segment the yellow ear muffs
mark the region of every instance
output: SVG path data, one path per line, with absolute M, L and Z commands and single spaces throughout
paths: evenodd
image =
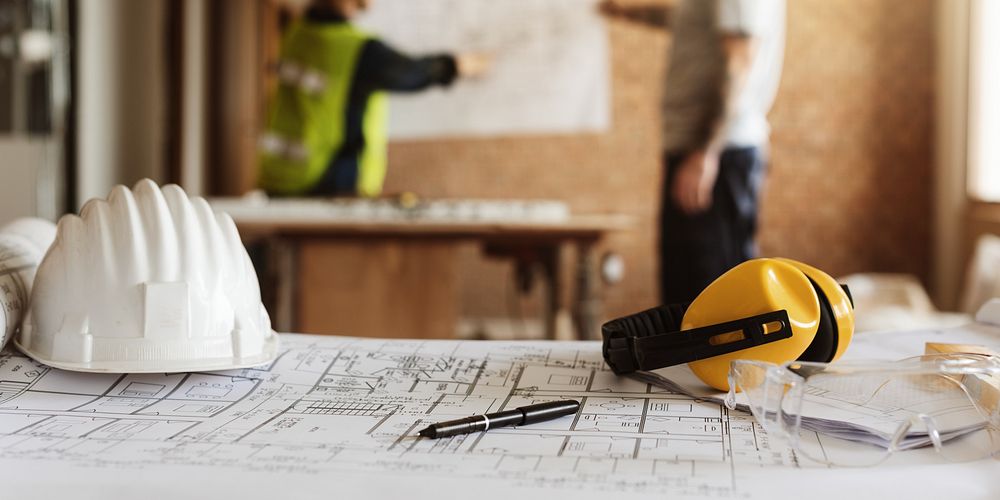
M 658 307 L 609 322 L 603 326 L 605 360 L 617 374 L 655 369 L 687 362 L 697 377 L 718 390 L 728 390 L 727 376 L 730 362 L 737 359 L 751 359 L 779 363 L 796 360 L 829 362 L 841 356 L 849 343 L 853 333 L 853 310 L 848 293 L 829 276 L 813 267 L 787 259 L 755 259 L 738 265 L 711 283 L 690 305 L 676 304 Z

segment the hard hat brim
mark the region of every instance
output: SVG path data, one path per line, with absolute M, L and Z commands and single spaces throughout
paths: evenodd
M 226 357 L 205 359 L 179 360 L 135 360 L 97 361 L 86 363 L 67 362 L 48 359 L 19 342 L 19 338 L 13 339 L 16 347 L 34 360 L 54 368 L 72 371 L 96 373 L 171 373 L 213 371 L 220 371 L 255 367 L 272 362 L 278 357 L 280 346 L 279 335 L 273 332 L 265 341 L 259 354 L 241 358 Z

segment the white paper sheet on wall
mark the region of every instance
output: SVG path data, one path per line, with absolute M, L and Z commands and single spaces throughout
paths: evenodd
M 450 88 L 438 88 L 414 94 L 395 94 L 392 99 L 390 135 L 395 139 L 415 139 L 440 137 L 517 135 L 539 133 L 571 133 L 606 130 L 609 125 L 609 73 L 607 36 L 604 23 L 596 8 L 596 0 L 521 0 L 515 1 L 477 0 L 378 0 L 359 21 L 360 25 L 376 34 L 396 49 L 415 55 L 445 52 L 456 53 L 471 52 L 487 54 L 493 59 L 488 74 L 475 79 L 458 80 Z

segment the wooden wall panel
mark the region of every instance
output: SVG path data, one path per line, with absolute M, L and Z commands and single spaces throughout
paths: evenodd
M 215 195 L 239 195 L 256 188 L 257 162 L 257 135 L 263 123 L 266 72 L 265 61 L 277 36 L 273 30 L 278 16 L 271 3 L 263 0 L 246 1 L 240 0 L 220 0 L 209 4 L 210 27 L 209 32 L 209 94 L 208 145 L 207 149 L 209 192 Z
M 340 240 L 305 240 L 301 246 L 298 275 L 297 320 L 295 327 L 297 332 L 363 336 L 433 338 L 449 338 L 455 330 L 458 311 L 456 251 L 457 245 L 448 242 L 403 240 L 392 242 L 344 239 Z
M 933 118 L 933 2 L 929 0 L 790 0 L 785 70 L 779 96 L 771 115 L 773 127 L 773 161 L 763 213 L 761 247 L 765 254 L 790 256 L 812 262 L 837 275 L 870 270 L 913 273 L 926 280 L 929 276 Z

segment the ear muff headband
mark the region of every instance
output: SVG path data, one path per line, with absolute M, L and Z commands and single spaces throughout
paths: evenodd
M 602 327 L 604 338 L 603 352 L 605 360 L 615 373 L 624 374 L 640 370 L 651 370 L 723 355 L 792 337 L 792 332 L 787 312 L 782 310 L 698 328 L 679 330 L 676 319 L 683 313 L 685 306 L 675 304 L 651 309 L 607 323 Z M 672 332 L 666 336 L 656 332 Z
M 721 390 L 728 389 L 727 375 L 730 361 L 737 359 L 755 359 L 779 363 L 799 359 L 803 354 L 834 359 L 844 351 L 853 331 L 853 317 L 849 296 L 832 278 L 813 268 L 782 259 L 756 259 L 737 266 L 712 283 L 689 305 L 672 305 L 659 307 L 609 322 L 603 326 L 605 360 L 616 373 L 655 369 L 687 362 L 694 373 L 707 384 Z M 828 305 L 822 296 L 836 292 L 835 299 Z M 820 278 L 814 282 L 813 273 Z

